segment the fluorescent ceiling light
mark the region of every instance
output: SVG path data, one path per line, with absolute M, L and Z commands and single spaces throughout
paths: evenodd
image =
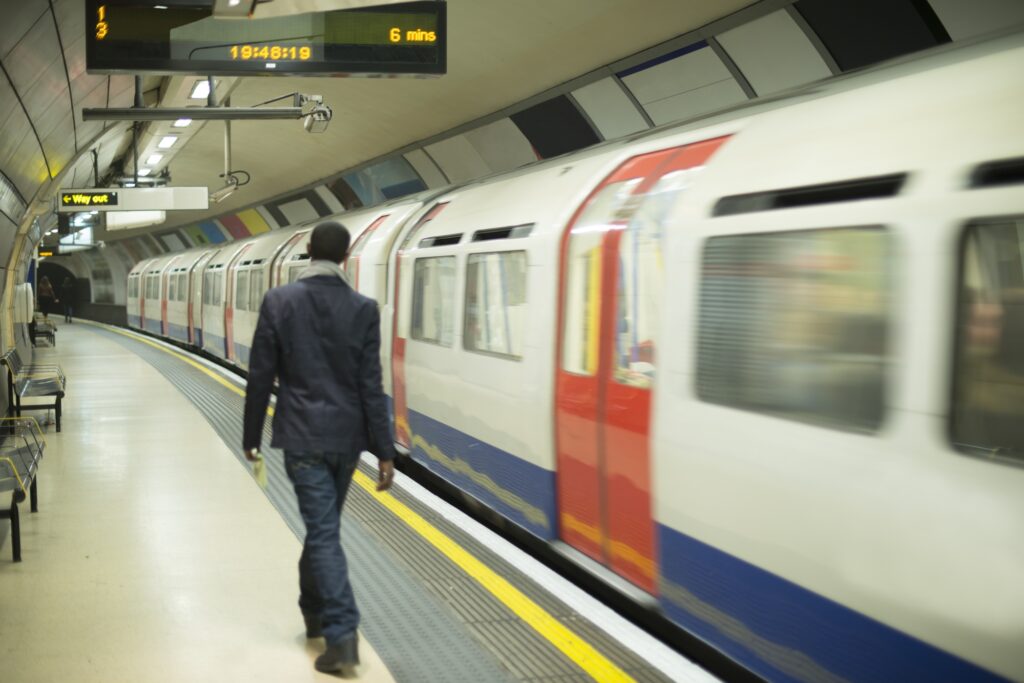
M 147 168 L 143 168 L 138 170 L 137 175 L 143 177 L 147 176 L 151 173 L 151 169 Z
M 154 8 L 157 9 L 165 10 L 169 8 L 168 7 L 164 5 L 155 5 Z
M 173 123 L 173 127 L 179 128 L 183 128 L 189 126 L 193 120 L 190 118 L 179 118 Z
M 145 163 L 151 165 L 155 165 L 159 163 L 162 159 L 163 155 L 158 153 L 154 153 L 147 158 Z
M 157 145 L 161 149 L 167 149 L 173 146 L 177 142 L 178 138 L 176 135 L 168 135 L 162 137 Z
M 240 0 L 229 0 L 229 6 L 234 7 L 240 4 Z
M 190 94 L 190 99 L 206 99 L 209 95 L 210 91 L 209 86 L 209 82 L 207 79 L 197 80 Z

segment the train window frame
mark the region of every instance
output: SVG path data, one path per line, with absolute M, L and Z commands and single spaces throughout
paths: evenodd
M 529 311 L 529 252 L 525 249 L 506 249 L 474 252 L 466 254 L 463 271 L 462 349 L 467 352 L 521 363 L 525 354 L 528 314 L 524 320 L 523 326 L 519 332 L 521 336 L 519 353 L 506 353 L 473 347 L 469 345 L 470 336 L 467 331 L 470 321 L 470 292 L 469 279 L 470 267 L 474 259 L 483 259 L 489 256 L 501 256 L 522 255 L 524 262 L 522 290 L 523 296 L 523 306 Z
M 235 311 L 248 311 L 250 283 L 251 279 L 250 273 L 250 269 L 237 269 L 235 273 L 233 307 Z M 243 294 L 243 281 L 244 283 L 244 297 Z
M 455 344 L 457 311 L 457 289 L 459 282 L 459 265 L 457 256 L 453 254 L 443 254 L 441 255 L 421 256 L 414 259 L 412 266 L 412 276 L 411 299 L 409 309 L 409 339 L 444 348 L 454 348 Z M 447 311 L 442 310 L 442 317 L 447 319 L 450 336 L 446 341 L 444 334 L 446 320 L 441 319 L 439 327 L 442 335 L 436 338 L 417 335 L 417 306 L 421 301 L 421 291 L 417 286 L 419 265 L 434 262 L 439 263 L 450 260 L 451 266 L 451 294 L 449 298 L 451 310 Z M 444 292 L 440 291 L 440 295 L 443 302 Z M 418 313 L 422 318 L 422 310 Z
M 700 276 L 697 289 L 696 318 L 693 322 L 693 371 L 690 385 L 694 395 L 699 402 L 762 416 L 839 432 L 864 435 L 877 435 L 884 430 L 890 417 L 889 402 L 895 381 L 891 366 L 895 360 L 898 306 L 898 265 L 895 259 L 898 252 L 898 236 L 892 225 L 878 224 L 856 224 L 852 225 L 811 226 L 737 233 L 728 232 L 707 237 L 702 241 L 698 261 L 700 265 Z M 841 419 L 823 412 L 777 409 L 759 409 L 741 401 L 727 401 L 709 397 L 702 388 L 702 334 L 705 323 L 706 269 L 708 262 L 708 248 L 713 241 L 723 239 L 774 237 L 789 235 L 852 231 L 880 234 L 885 238 L 879 263 L 883 278 L 878 289 L 889 297 L 881 306 L 880 316 L 882 347 L 878 355 L 879 370 L 878 415 L 869 425 L 852 423 L 848 414 Z M 851 388 L 846 384 L 839 386 L 845 393 Z
M 953 264 L 956 273 L 952 299 L 952 338 L 950 362 L 950 376 L 946 425 L 946 437 L 952 450 L 959 455 L 1005 466 L 1024 467 L 1024 448 L 1016 455 L 1002 455 L 999 447 L 993 448 L 959 442 L 957 438 L 957 419 L 959 407 L 958 399 L 962 392 L 961 365 L 966 354 L 963 324 L 964 304 L 963 296 L 966 282 L 966 252 L 968 241 L 973 231 L 981 227 L 1020 223 L 1019 231 L 1024 229 L 1024 213 L 970 217 L 960 225 Z M 1024 250 L 1024 236 L 1021 236 L 1021 249 Z

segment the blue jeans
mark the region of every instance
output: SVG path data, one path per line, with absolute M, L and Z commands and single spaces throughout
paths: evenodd
M 302 555 L 299 563 L 300 591 L 299 606 L 304 614 L 320 616 L 327 645 L 333 645 L 355 633 L 359 622 L 359 614 L 349 579 L 346 558 L 340 542 L 340 515 L 360 456 L 340 453 L 285 451 L 285 467 L 296 493 L 300 512 L 306 528 L 306 533 Z

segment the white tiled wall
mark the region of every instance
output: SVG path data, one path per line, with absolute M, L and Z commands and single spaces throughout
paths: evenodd
M 780 10 L 716 36 L 718 40 L 754 89 L 757 95 L 765 95 L 830 76 L 831 71 L 805 34 L 786 11 Z
M 506 118 L 467 132 L 465 136 L 491 172 L 497 172 L 514 169 L 538 160 L 530 143 L 517 126 L 510 119 Z
M 571 93 L 592 121 L 604 139 L 608 140 L 618 138 L 647 128 L 647 123 L 641 114 L 619 84 L 611 76 L 585 86 Z
M 725 65 L 710 47 L 704 47 L 636 73 L 625 76 L 622 80 L 644 107 L 656 125 L 686 119 L 747 100 L 746 96 Z

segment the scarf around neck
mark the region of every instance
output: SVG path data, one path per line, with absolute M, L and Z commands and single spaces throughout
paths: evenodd
M 334 276 L 339 278 L 347 284 L 349 284 L 347 276 L 340 265 L 327 260 L 321 260 L 311 260 L 308 266 L 302 272 L 297 279 L 302 279 L 319 276 Z

